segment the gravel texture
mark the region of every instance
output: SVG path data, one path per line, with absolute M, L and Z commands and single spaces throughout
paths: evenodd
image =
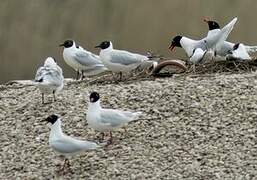
M 257 139 L 256 135 L 257 121 L 257 73 L 248 73 L 246 74 L 232 74 L 190 75 L 178 75 L 171 78 L 140 80 L 135 81 L 109 84 L 107 82 L 88 85 L 87 81 L 79 83 L 69 82 L 58 96 L 57 102 L 42 105 L 39 90 L 31 86 L 23 87 L 17 84 L 0 86 L 0 136 L 1 140 L 0 149 L 0 175 L 1 179 L 128 179 L 257 179 Z M 61 115 L 63 120 L 63 129 L 67 134 L 83 139 L 96 140 L 99 133 L 87 127 L 85 116 L 87 107 L 88 93 L 94 90 L 99 92 L 102 98 L 102 106 L 144 112 L 141 120 L 127 125 L 128 134 L 124 134 L 124 130 L 120 129 L 114 133 L 114 144 L 96 151 L 82 153 L 70 158 L 73 172 L 62 175 L 57 172 L 63 161 L 48 145 L 48 139 L 50 130 L 48 125 L 40 121 L 53 113 Z M 45 99 L 51 102 L 53 96 L 49 96 Z

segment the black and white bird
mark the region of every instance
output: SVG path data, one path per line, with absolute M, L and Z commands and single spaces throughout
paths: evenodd
M 64 170 L 66 166 L 70 166 L 68 158 L 73 155 L 80 153 L 84 151 L 90 151 L 102 147 L 102 146 L 97 144 L 97 143 L 89 141 L 81 140 L 68 136 L 67 135 L 63 133 L 61 126 L 61 118 L 54 114 L 46 118 L 44 121 L 51 123 L 51 129 L 49 139 L 49 144 L 52 149 L 65 157 L 65 160 L 63 165 L 62 170 Z
M 63 43 L 59 45 L 62 47 L 63 46 L 64 47 L 63 52 L 63 57 L 65 62 L 76 71 L 77 71 L 77 80 L 79 77 L 80 74 L 82 80 L 84 76 L 94 76 L 102 73 L 108 70 L 103 64 L 100 60 L 98 55 L 96 55 L 86 50 L 82 47 L 81 46 L 77 46 L 74 40 L 67 40 Z
M 204 55 L 207 51 L 208 50 L 204 50 L 200 48 L 196 48 L 193 52 L 193 53 L 189 60 L 191 62 L 194 64 L 196 64 L 200 63 L 204 56 Z
M 135 53 L 133 53 L 123 50 L 118 50 L 113 48 L 113 45 L 111 41 L 105 41 L 100 44 L 100 45 L 94 47 L 97 48 L 101 48 L 100 55 L 99 55 L 101 60 L 106 67 L 113 72 L 118 73 L 120 73 L 120 78 L 122 77 L 122 73 L 125 72 L 129 72 L 135 69 L 141 65 L 147 64 L 151 65 L 155 62 L 149 60 L 147 56 Z
M 54 58 L 50 57 L 48 57 L 45 61 L 43 66 L 38 69 L 34 80 L 34 85 L 38 87 L 42 94 L 42 103 L 44 103 L 44 94 L 53 94 L 54 101 L 56 101 L 55 94 L 56 93 L 62 90 L 64 85 L 64 79 L 63 75 L 62 70 L 57 64 Z
M 184 49 L 191 62 L 200 62 L 204 55 L 207 51 L 212 51 L 215 53 L 213 54 L 219 53 L 220 50 L 221 52 L 223 42 L 225 41 L 230 33 L 233 29 L 234 26 L 237 21 L 237 18 L 234 18 L 234 19 L 221 29 L 218 33 L 208 34 L 208 36 L 200 40 L 194 40 L 184 36 L 177 36 L 173 38 L 171 44 L 169 48 L 171 51 L 176 47 L 180 47 Z M 196 54 L 193 53 L 198 53 Z
M 207 37 L 216 35 L 218 33 L 221 31 L 220 26 L 216 21 L 210 20 L 206 18 L 204 20 L 208 25 L 209 30 L 207 36 Z M 226 56 L 228 53 L 229 52 L 233 51 L 233 47 L 237 44 L 231 42 L 225 41 L 224 41 L 221 46 L 221 50 L 216 53 L 221 56 Z M 257 46 L 252 46 L 244 45 L 244 47 L 247 53 L 249 54 L 257 52 Z
M 105 109 L 101 107 L 100 102 L 100 95 L 96 92 L 92 92 L 90 95 L 89 100 L 90 100 L 87 112 L 86 117 L 89 127 L 93 128 L 93 129 L 101 132 L 104 139 L 104 133 L 109 131 L 110 135 L 110 142 L 112 142 L 112 131 L 116 129 L 124 126 L 128 123 L 137 120 L 142 113 L 140 112 L 133 112 L 114 109 Z
M 240 43 L 237 43 L 233 46 L 233 50 L 229 51 L 229 53 L 228 58 L 231 59 L 231 58 L 233 59 L 246 60 L 250 60 L 252 59 L 248 53 L 246 48 L 244 44 Z

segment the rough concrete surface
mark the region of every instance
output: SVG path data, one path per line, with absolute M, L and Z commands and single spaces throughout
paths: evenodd
M 42 106 L 40 91 L 34 86 L 24 86 L 17 84 L 0 86 L 0 175 L 1 179 L 135 179 L 257 179 L 257 139 L 256 135 L 257 125 L 257 73 L 247 73 L 245 74 L 237 74 L 183 75 L 178 75 L 171 78 L 140 80 L 117 83 L 111 83 L 106 82 L 88 85 L 87 81 L 83 82 L 69 82 L 57 96 L 58 101 L 52 103 L 52 95 L 47 96 L 46 101 L 51 102 Z M 72 173 L 60 174 L 58 170 L 63 162 L 59 155 L 49 147 L 48 140 L 50 129 L 48 124 L 39 121 L 54 113 L 62 116 L 63 126 L 63 132 L 78 138 L 97 141 L 99 133 L 87 127 L 85 115 L 87 109 L 88 95 L 92 90 L 100 93 L 103 107 L 108 107 L 134 111 L 142 111 L 143 115 L 139 121 L 131 123 L 126 127 L 129 133 L 125 134 L 122 128 L 114 133 L 114 144 L 96 151 L 84 152 L 70 158 Z

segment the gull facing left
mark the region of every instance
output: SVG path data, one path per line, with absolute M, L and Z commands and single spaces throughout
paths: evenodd
M 232 50 L 228 52 L 232 54 L 230 55 L 228 55 L 228 57 L 237 59 L 242 60 L 250 60 L 252 59 L 248 53 L 246 46 L 242 43 L 237 43 L 233 46 L 233 50 Z
M 118 73 L 120 73 L 120 80 L 122 77 L 122 73 L 125 72 L 129 72 L 135 69 L 141 65 L 148 65 L 146 64 L 152 65 L 154 61 L 149 61 L 149 59 L 147 56 L 135 53 L 133 53 L 123 50 L 118 50 L 113 48 L 113 45 L 111 41 L 105 41 L 100 44 L 100 45 L 94 47 L 97 48 L 101 48 L 100 55 L 99 55 L 101 60 L 106 67 L 113 72 Z
M 92 92 L 89 98 L 90 100 L 87 112 L 86 117 L 89 127 L 101 132 L 104 139 L 104 132 L 109 132 L 110 134 L 110 143 L 112 143 L 112 131 L 125 125 L 130 122 L 137 120 L 139 116 L 143 113 L 139 112 L 133 112 L 120 110 L 112 109 L 105 109 L 101 107 L 100 102 L 100 95 L 96 92 Z
M 208 25 L 209 30 L 207 36 L 207 37 L 214 36 L 219 33 L 221 32 L 220 26 L 217 21 L 210 20 L 206 18 L 204 20 Z M 218 53 L 218 55 L 225 56 L 229 53 L 234 50 L 234 46 L 237 44 L 231 42 L 225 41 L 224 41 L 220 50 Z M 249 54 L 257 52 L 257 46 L 255 46 L 243 45 L 247 54 L 249 55 Z
M 44 94 L 48 94 L 52 93 L 53 95 L 54 101 L 56 101 L 55 94 L 57 92 L 61 91 L 64 85 L 63 81 L 64 81 L 62 70 L 57 64 L 54 58 L 50 57 L 49 57 L 45 60 L 44 65 L 37 70 L 34 82 L 34 85 L 38 87 L 42 94 L 42 103 L 44 103 Z
M 108 70 L 103 64 L 100 60 L 99 56 L 92 53 L 86 50 L 82 47 L 81 46 L 77 46 L 74 40 L 67 40 L 63 43 L 59 45 L 64 47 L 63 52 L 63 57 L 65 62 L 71 67 L 75 70 L 77 71 L 77 78 L 75 79 L 78 79 L 80 74 L 81 74 L 81 78 L 82 80 L 84 76 L 94 76 L 102 73 Z
M 42 120 L 52 124 L 49 139 L 49 144 L 53 150 L 54 150 L 60 154 L 65 156 L 65 160 L 62 169 L 63 171 L 66 165 L 69 167 L 70 166 L 68 158 L 69 156 L 77 154 L 84 151 L 88 151 L 96 149 L 101 147 L 103 147 L 94 142 L 88 141 L 79 140 L 72 137 L 68 136 L 62 132 L 61 123 L 61 118 L 56 115 L 53 114 L 48 117 L 44 120 Z
M 222 46 L 226 40 L 233 29 L 236 22 L 237 22 L 237 18 L 233 18 L 230 22 L 219 31 L 216 33 L 208 33 L 207 37 L 204 38 L 200 40 L 195 40 L 188 38 L 184 36 L 176 36 L 173 38 L 169 48 L 171 51 L 176 47 L 180 47 L 184 49 L 188 57 L 191 58 L 194 54 L 196 49 L 198 48 L 202 49 L 201 55 L 202 53 L 203 55 L 206 50 L 211 50 L 218 54 L 222 51 Z

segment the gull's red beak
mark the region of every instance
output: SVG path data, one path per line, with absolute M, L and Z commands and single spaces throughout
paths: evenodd
M 171 52 L 174 51 L 175 51 L 175 46 L 171 44 L 169 47 L 169 48 Z
M 202 20 L 207 23 L 211 20 L 207 17 L 206 17 Z

